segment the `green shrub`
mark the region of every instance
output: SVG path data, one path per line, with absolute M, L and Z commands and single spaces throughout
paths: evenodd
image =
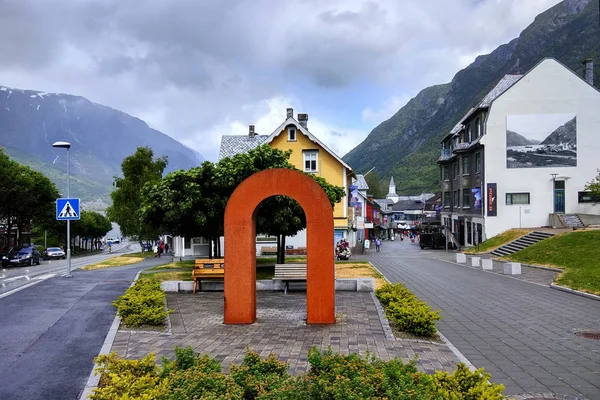
M 428 304 L 419 299 L 400 283 L 395 284 L 387 284 L 376 291 L 376 295 L 379 300 L 385 309 L 386 314 L 391 320 L 395 322 L 400 330 L 411 333 L 415 335 L 429 337 L 435 335 L 436 331 L 435 322 L 441 318 L 438 311 L 431 310 Z
M 443 400 L 498 400 L 506 398 L 502 394 L 504 387 L 502 384 L 493 384 L 488 382 L 491 378 L 490 373 L 485 373 L 482 368 L 472 372 L 468 368 L 464 363 L 458 364 L 457 369 L 451 374 L 447 372 L 437 371 L 433 377 L 437 393 Z
M 232 399 L 261 400 L 330 400 L 392 399 L 405 400 L 503 400 L 503 386 L 488 383 L 490 376 L 481 369 L 471 373 L 464 364 L 460 364 L 454 373 L 438 372 L 432 375 L 417 371 L 414 361 L 405 364 L 399 359 L 382 361 L 370 355 L 363 357 L 356 354 L 342 355 L 334 353 L 330 350 L 321 353 L 314 346 L 308 353 L 310 368 L 309 373 L 293 377 L 287 371 L 287 364 L 279 361 L 272 355 L 262 360 L 256 352 L 248 350 L 241 365 L 232 365 L 230 375 L 221 374 L 219 362 L 206 355 L 199 356 L 189 347 L 185 349 L 176 348 L 174 361 L 163 358 L 161 369 L 156 366 L 153 354 L 141 360 L 125 360 L 114 354 L 97 357 L 96 362 L 100 365 L 95 371 L 102 373 L 99 386 L 89 398 L 93 400 L 181 400 L 193 399 L 220 400 Z
M 141 360 L 126 360 L 113 353 L 109 355 L 103 355 L 96 357 L 95 361 L 98 365 L 95 372 L 102 375 L 98 386 L 89 397 L 92 400 L 164 400 L 168 399 L 169 389 L 166 382 L 159 377 L 158 369 L 154 360 L 154 354 L 151 354 Z
M 253 399 L 258 398 L 262 395 L 273 391 L 281 387 L 284 382 L 291 377 L 287 371 L 288 364 L 278 360 L 274 354 L 269 355 L 266 359 L 261 359 L 258 353 L 248 349 L 241 366 L 233 365 L 230 368 L 230 375 L 237 384 L 243 389 L 244 399 Z
M 167 316 L 171 311 L 165 311 L 165 302 L 166 296 L 160 287 L 160 282 L 154 279 L 139 280 L 112 304 L 117 308 L 117 313 L 122 319 L 125 325 L 134 327 L 145 325 L 163 325 Z

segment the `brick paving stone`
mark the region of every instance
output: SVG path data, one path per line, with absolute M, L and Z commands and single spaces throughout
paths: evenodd
M 367 352 L 384 360 L 399 357 L 406 362 L 418 355 L 417 368 L 422 371 L 432 372 L 436 370 L 453 371 L 459 361 L 445 344 L 400 340 L 388 337 L 377 310 L 377 301 L 370 292 L 336 292 L 336 312 L 339 322 L 334 325 L 318 326 L 306 325 L 306 294 L 301 292 L 290 292 L 287 296 L 280 292 L 257 292 L 257 323 L 249 325 L 223 325 L 223 292 L 203 292 L 198 294 L 168 294 L 168 306 L 176 311 L 171 315 L 172 329 L 171 334 L 161 334 L 119 330 L 112 348 L 118 354 L 129 359 L 141 358 L 153 352 L 160 355 L 173 356 L 175 346 L 192 346 L 196 352 L 209 355 L 221 361 L 225 373 L 232 363 L 240 363 L 248 346 L 264 357 L 273 352 L 281 360 L 288 362 L 291 373 L 297 374 L 308 371 L 307 353 L 313 345 L 322 351 L 330 348 L 343 354 L 358 353 L 365 356 Z
M 391 282 L 404 282 L 409 289 L 436 309 L 440 309 L 443 318 L 437 325 L 442 334 L 477 367 L 483 367 L 492 374 L 492 381 L 504 384 L 509 395 L 528 393 L 551 393 L 579 398 L 600 399 L 600 342 L 573 336 L 576 330 L 600 330 L 600 302 L 549 288 L 556 272 L 522 266 L 522 275 L 511 277 L 502 275 L 500 262 L 494 260 L 494 270 L 490 272 L 454 263 L 454 253 L 441 250 L 424 250 L 405 241 L 384 241 L 380 253 L 355 254 L 352 258 L 370 260 Z

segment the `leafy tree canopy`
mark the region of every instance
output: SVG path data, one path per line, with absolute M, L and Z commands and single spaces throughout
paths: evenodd
M 365 177 L 366 182 L 369 187 L 368 194 L 372 194 L 375 199 L 381 199 L 385 197 L 387 193 L 387 188 L 380 181 L 375 170 L 369 172 Z
M 598 175 L 591 181 L 585 186 L 585 190 L 590 191 L 593 197 L 597 199 L 600 199 L 600 169 L 598 169 Z
M 115 190 L 111 193 L 112 205 L 107 208 L 107 217 L 118 224 L 123 235 L 138 238 L 139 240 L 156 238 L 157 231 L 141 218 L 140 207 L 142 200 L 142 190 L 145 184 L 151 184 L 160 182 L 164 170 L 168 162 L 166 157 L 154 158 L 154 152 L 148 147 L 138 147 L 134 154 L 125 158 L 122 164 L 123 177 L 114 177 L 114 184 Z

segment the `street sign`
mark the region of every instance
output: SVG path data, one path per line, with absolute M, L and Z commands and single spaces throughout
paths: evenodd
M 60 198 L 56 200 L 56 220 L 80 220 L 80 198 Z

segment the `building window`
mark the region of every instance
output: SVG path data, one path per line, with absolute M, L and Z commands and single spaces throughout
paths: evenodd
M 472 226 L 471 222 L 466 222 L 467 230 L 467 242 L 470 246 L 472 243 Z
M 476 173 L 480 173 L 481 171 L 481 153 L 476 153 L 475 156 L 475 171 Z
M 296 141 L 296 132 L 295 128 L 289 128 L 288 131 L 288 141 Z
M 303 151 L 304 167 L 304 172 L 318 172 L 318 167 L 317 169 L 318 161 L 318 152 L 316 151 L 305 151 L 304 153 Z
M 481 120 L 482 119 L 478 118 L 476 120 L 476 132 L 477 138 L 481 136 L 482 133 L 481 132 L 482 125 L 481 124 Z
M 530 193 L 506 193 L 506 205 L 531 204 L 530 203 Z
M 191 249 L 191 242 L 190 238 L 186 237 L 184 237 L 184 248 L 187 249 Z
M 454 202 L 453 206 L 455 207 L 459 207 L 459 191 L 457 190 L 455 191 L 454 192 Z
M 470 174 L 470 157 L 468 156 L 464 156 L 463 159 L 463 174 L 466 175 Z
M 462 206 L 465 207 L 470 207 L 470 203 L 471 191 L 470 189 L 463 189 L 463 201 Z
M 587 191 L 582 191 L 584 192 L 578 192 L 578 203 L 600 203 L 600 197 L 596 196 L 594 196 L 591 192 Z
M 458 162 L 455 162 L 453 165 L 453 179 L 457 179 L 459 175 L 459 166 Z
M 465 141 L 467 142 L 471 142 L 472 140 L 471 126 L 470 124 L 466 126 Z
M 443 180 L 445 181 L 450 180 L 450 170 L 449 166 L 443 166 Z
M 450 196 L 450 192 L 444 192 L 443 203 L 444 207 L 450 207 L 451 205 L 450 199 L 451 200 Z

